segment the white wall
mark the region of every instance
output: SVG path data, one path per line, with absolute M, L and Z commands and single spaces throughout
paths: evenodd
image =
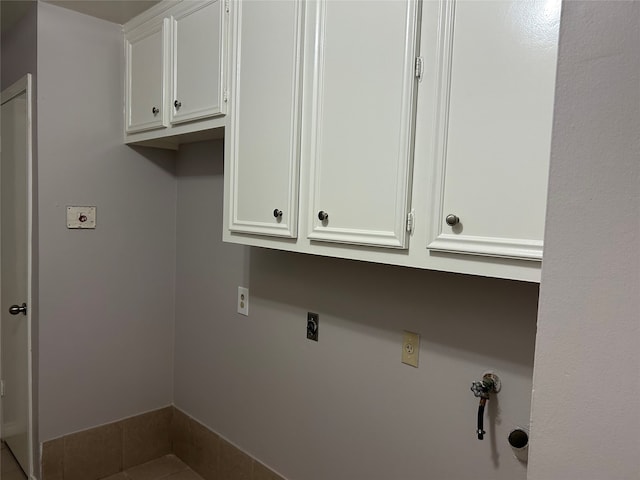
M 560 47 L 545 245 L 545 257 L 542 275 L 532 406 L 532 438 L 528 479 L 533 480 L 631 480 L 640 477 L 640 214 L 640 3 L 636 2 L 564 2 L 561 24 Z
M 178 156 L 178 213 L 175 380 L 175 404 L 291 480 L 525 479 L 527 469 L 514 458 L 506 439 L 511 427 L 528 424 L 538 285 L 272 251 L 222 243 L 223 160 L 221 143 L 206 142 L 183 146 Z M 495 402 L 490 402 L 485 441 L 478 441 L 475 434 L 477 403 L 469 387 L 488 367 L 497 369 L 505 387 Z M 420 332 L 422 337 L 419 369 L 400 364 L 402 329 Z M 306 340 L 306 311 L 320 313 L 319 343 Z M 237 286 L 250 287 L 249 318 L 236 313 Z
M 172 390 L 176 183 L 171 154 L 162 151 L 138 152 L 123 145 L 123 40 L 120 26 L 41 2 L 38 6 L 38 80 L 39 260 L 39 315 L 40 441 L 171 404 Z M 97 205 L 97 229 L 86 231 L 66 229 L 66 205 Z

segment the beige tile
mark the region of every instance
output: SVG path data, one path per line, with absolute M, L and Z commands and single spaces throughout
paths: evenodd
M 172 452 L 190 466 L 193 462 L 191 447 L 190 422 L 191 422 L 190 418 L 180 410 L 174 408 L 171 427 Z
M 172 443 L 173 453 L 181 459 L 192 469 L 200 475 L 206 480 L 217 480 L 219 437 L 214 433 L 196 421 L 179 410 L 175 408 L 172 423 Z
M 173 474 L 167 477 L 164 477 L 160 480 L 203 480 L 201 476 L 189 469 L 184 471 Z
M 125 470 L 127 477 L 131 480 L 156 480 L 175 473 L 189 469 L 187 465 L 174 455 L 167 455 L 160 458 L 132 468 Z
M 284 479 L 259 462 L 254 460 L 252 464 L 252 471 L 251 480 L 282 480 Z
M 224 440 L 220 440 L 220 450 L 218 476 L 218 480 L 250 480 L 252 471 L 252 458 L 234 446 Z
M 63 437 L 64 441 L 64 480 L 97 480 L 122 471 L 122 454 L 123 446 L 122 423 L 110 424 Z
M 173 407 L 168 407 L 130 418 L 122 421 L 123 431 L 123 469 L 141 464 L 171 453 L 171 436 L 170 432 Z
M 64 440 L 62 437 L 57 439 L 51 440 L 43 443 L 42 450 L 42 474 L 43 480 L 64 480 L 64 474 L 63 462 L 64 454 Z
M 207 428 L 194 420 L 190 419 L 189 425 L 191 453 L 188 455 L 192 463 L 186 462 L 192 469 L 206 480 L 218 480 L 218 465 L 220 440 L 218 436 Z

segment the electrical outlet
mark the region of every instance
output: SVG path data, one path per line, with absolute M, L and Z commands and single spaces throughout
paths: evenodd
M 319 319 L 319 315 L 316 313 L 308 312 L 307 321 L 307 339 L 309 339 L 317 342 L 318 340 Z
M 242 287 L 238 287 L 237 311 L 239 313 L 243 315 L 248 316 L 249 312 L 249 292 L 248 288 Z
M 402 363 L 418 368 L 418 364 L 420 337 L 421 336 L 417 333 L 410 332 L 405 330 L 403 334 L 402 351 Z

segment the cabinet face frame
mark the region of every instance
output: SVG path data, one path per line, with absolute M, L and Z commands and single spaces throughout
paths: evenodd
M 402 249 L 408 249 L 410 233 L 407 228 L 408 218 L 410 211 L 414 137 L 418 78 L 416 74 L 416 60 L 419 54 L 420 4 L 417 0 L 405 0 L 404 50 L 402 54 L 403 61 L 401 103 L 399 122 L 399 150 L 395 159 L 397 166 L 396 175 L 397 181 L 394 187 L 394 198 L 386 199 L 394 205 L 393 225 L 389 228 L 382 230 L 370 228 L 332 227 L 330 211 L 328 224 L 319 219 L 319 211 L 324 209 L 321 204 L 320 195 L 322 178 L 320 172 L 323 159 L 322 144 L 324 114 L 323 109 L 325 81 L 325 44 L 327 7 L 335 0 L 319 0 L 310 4 L 315 7 L 314 28 L 314 41 L 313 77 L 309 94 L 311 106 L 309 138 L 310 146 L 309 171 L 308 240 L 358 245 Z M 388 112 L 379 111 L 379 116 L 384 117 Z
M 230 232 L 244 233 L 287 238 L 298 238 L 298 213 L 299 175 L 301 148 L 301 137 L 302 79 L 305 2 L 297 0 L 293 2 L 296 22 L 293 41 L 295 45 L 293 62 L 292 97 L 290 117 L 289 156 L 282 164 L 274 165 L 274 168 L 281 168 L 282 174 L 286 178 L 287 190 L 287 200 L 284 206 L 273 205 L 269 206 L 265 205 L 265 220 L 260 220 L 241 218 L 239 211 L 239 167 L 243 159 L 239 158 L 239 145 L 242 133 L 240 129 L 241 76 L 242 52 L 242 22 L 243 0 L 239 0 L 234 3 L 233 20 L 233 52 L 232 85 L 231 124 L 228 134 L 230 139 L 228 155 L 229 159 L 229 167 L 230 202 L 228 206 L 228 228 Z M 282 215 L 280 219 L 275 218 L 269 208 L 282 208 Z
M 205 2 L 183 2 L 179 10 L 173 13 L 170 20 L 171 28 L 171 97 L 167 106 L 170 112 L 170 124 L 178 124 L 226 114 L 225 83 L 225 75 L 228 21 L 229 6 L 227 0 L 210 0 Z M 198 15 L 204 8 L 218 8 L 219 22 L 217 26 L 218 38 L 218 49 L 212 52 L 205 47 L 204 54 L 214 56 L 211 63 L 219 68 L 216 76 L 217 86 L 212 85 L 216 92 L 216 97 L 213 104 L 205 105 L 198 104 L 197 106 L 183 105 L 177 109 L 174 105 L 174 101 L 180 101 L 180 75 L 188 75 L 178 69 L 180 41 L 179 36 L 180 22 L 192 15 Z M 197 58 L 202 58 L 202 55 L 196 55 Z
M 460 227 L 446 225 L 445 217 L 453 212 L 445 211 L 448 128 L 449 124 L 452 78 L 456 0 L 440 0 L 439 31 L 436 66 L 438 74 L 435 98 L 437 102 L 436 108 L 433 153 L 434 163 L 431 231 L 427 247 L 430 251 L 450 253 L 468 254 L 521 260 L 542 261 L 543 242 L 539 240 L 520 238 L 511 238 L 465 235 Z
M 126 82 L 125 91 L 126 133 L 140 132 L 155 129 L 168 127 L 169 115 L 168 111 L 167 88 L 169 81 L 169 57 L 170 27 L 168 19 L 162 19 L 140 27 L 125 35 L 125 78 Z M 132 113 L 135 101 L 133 97 L 133 64 L 135 60 L 133 52 L 135 44 L 159 32 L 161 42 L 158 46 L 161 50 L 161 76 L 158 80 L 160 84 L 161 96 L 157 105 L 148 105 L 150 116 L 148 121 L 133 122 Z M 156 116 L 150 110 L 155 107 L 160 110 Z

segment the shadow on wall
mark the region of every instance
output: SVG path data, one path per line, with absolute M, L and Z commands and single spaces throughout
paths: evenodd
M 130 145 L 130 148 L 150 162 L 154 164 L 158 167 L 173 175 L 176 175 L 176 151 L 161 149 L 150 147 L 134 145 Z
M 527 366 L 533 364 L 538 290 L 538 285 L 505 280 L 485 278 L 300 254 L 253 248 L 251 252 L 250 273 L 250 285 L 252 298 L 260 297 L 296 307 L 338 316 L 355 330 L 361 325 L 388 330 L 417 329 L 434 348 L 440 345 L 460 351 L 460 355 L 471 353 L 500 358 Z
M 222 180 L 224 169 L 222 141 L 207 141 L 182 145 L 177 159 L 177 174 L 179 181 L 188 186 L 180 190 L 178 202 L 198 209 L 208 226 L 193 227 L 193 222 L 182 224 L 178 218 L 178 227 L 191 236 L 190 247 L 202 250 L 200 260 L 213 268 L 216 257 L 236 257 L 242 265 L 217 264 L 224 268 L 241 269 L 244 283 L 250 290 L 252 305 L 261 300 L 293 309 L 316 311 L 323 315 L 321 323 L 331 322 L 333 318 L 342 322 L 341 328 L 394 331 L 411 330 L 419 332 L 432 349 L 456 350 L 459 357 L 478 355 L 504 360 L 531 369 L 533 364 L 539 284 L 417 269 L 228 244 L 222 242 L 222 213 L 223 203 Z M 206 245 L 216 245 L 205 252 Z M 206 196 L 201 195 L 206 187 Z

